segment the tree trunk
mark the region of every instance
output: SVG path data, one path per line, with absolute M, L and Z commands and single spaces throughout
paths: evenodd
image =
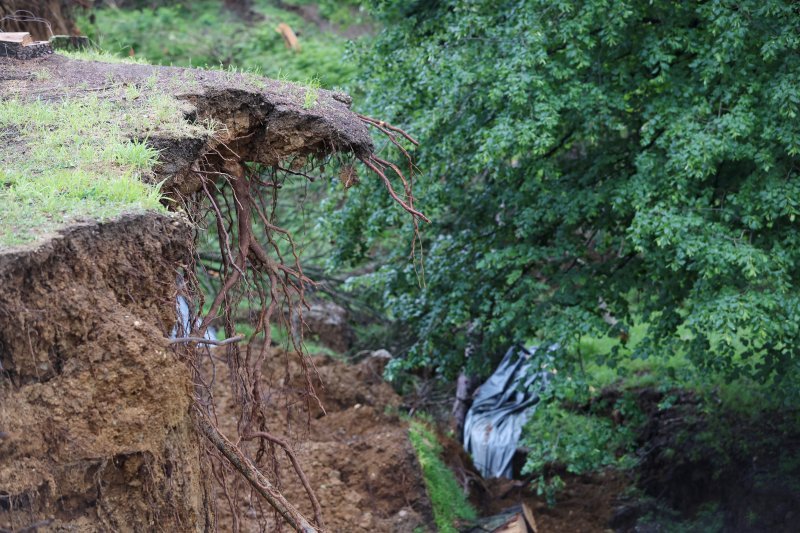
M 5 0 L 0 3 L 0 31 L 11 32 L 29 32 L 35 41 L 47 40 L 53 35 L 80 35 L 72 16 L 72 9 L 79 7 L 87 7 L 88 3 L 75 0 Z
M 471 374 L 466 370 L 469 366 L 469 361 L 478 350 L 482 342 L 482 331 L 479 326 L 475 321 L 471 321 L 468 326 L 467 331 L 467 344 L 465 348 L 465 365 L 458 377 L 456 393 L 452 411 L 453 421 L 453 430 L 458 437 L 463 443 L 463 435 L 464 425 L 467 413 L 472 403 L 472 395 L 479 385 L 480 381 L 479 377 Z

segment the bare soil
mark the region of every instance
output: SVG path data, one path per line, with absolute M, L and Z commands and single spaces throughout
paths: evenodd
M 169 350 L 166 336 L 174 323 L 175 265 L 187 258 L 190 229 L 182 219 L 153 214 L 128 215 L 110 222 L 79 224 L 31 249 L 0 252 L 0 433 L 0 527 L 15 530 L 43 523 L 49 531 L 150 530 L 195 530 L 205 524 L 204 493 L 198 457 L 199 448 L 189 413 L 191 386 L 185 367 Z
M 305 386 L 297 354 L 287 354 L 281 350 L 274 350 L 264 363 L 264 374 L 270 385 L 270 400 L 274 407 L 274 417 L 269 420 L 270 432 L 289 440 L 320 501 L 326 526 L 333 532 L 365 532 L 370 531 L 411 532 L 418 527 L 427 532 L 433 522 L 431 511 L 420 469 L 407 435 L 407 424 L 397 416 L 401 399 L 381 377 L 383 365 L 380 360 L 368 359 L 357 365 L 350 365 L 327 356 L 315 356 L 310 359 L 318 371 L 319 379 L 314 381 L 325 414 L 316 403 L 307 404 L 304 398 Z M 217 360 L 215 396 L 218 405 L 223 406 L 218 412 L 220 429 L 228 435 L 234 435 L 238 408 L 230 391 L 228 366 Z M 307 496 L 284 454 L 278 452 L 282 492 L 308 516 L 314 516 Z M 272 531 L 275 525 L 270 514 L 260 522 L 245 498 L 241 503 L 241 514 L 251 519 L 241 527 L 243 531 Z M 218 493 L 217 504 L 223 531 L 229 527 L 230 513 L 225 504 L 225 499 Z

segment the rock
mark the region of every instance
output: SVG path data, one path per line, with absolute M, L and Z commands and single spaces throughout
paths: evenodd
M 363 378 L 364 379 L 373 382 L 376 380 L 382 380 L 384 371 L 387 365 L 393 357 L 387 350 L 382 349 L 370 352 L 359 364 L 359 371 Z
M 306 339 L 317 340 L 326 347 L 341 353 L 347 352 L 351 348 L 354 338 L 354 333 L 349 321 L 349 314 L 346 309 L 332 302 L 319 300 L 310 303 L 310 309 L 303 311 L 303 320 L 307 326 Z

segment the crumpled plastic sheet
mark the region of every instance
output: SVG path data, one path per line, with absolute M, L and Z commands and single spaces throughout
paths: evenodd
M 549 373 L 544 371 L 533 372 L 531 356 L 536 352 L 537 347 L 524 348 L 518 345 L 508 350 L 502 361 L 490 378 L 477 390 L 473 403 L 467 414 L 464 429 L 464 447 L 472 457 L 474 464 L 484 478 L 499 477 L 512 478 L 512 459 L 517 448 L 523 426 L 532 414 L 539 399 L 539 393 L 549 382 Z
M 189 303 L 184 296 L 178 294 L 176 302 L 176 307 L 179 319 L 179 323 L 174 326 L 169 337 L 173 339 L 179 336 L 183 337 L 187 335 L 192 331 L 191 324 L 191 313 Z M 204 338 L 208 340 L 217 340 L 216 331 L 213 327 L 209 327 L 204 334 Z M 199 318 L 195 318 L 195 327 L 200 325 L 201 321 Z

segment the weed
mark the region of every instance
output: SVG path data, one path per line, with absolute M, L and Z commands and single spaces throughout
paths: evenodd
M 50 71 L 46 69 L 39 69 L 34 71 L 33 72 L 33 76 L 36 81 L 43 81 L 51 79 L 52 75 Z
M 319 90 L 320 86 L 320 82 L 318 78 L 314 77 L 309 80 L 306 84 L 305 91 L 303 106 L 304 109 L 311 109 L 316 103 L 318 99 Z
M 145 87 L 150 91 L 154 91 L 156 88 L 158 82 L 158 78 L 156 74 L 154 72 L 152 75 L 148 77 L 145 81 Z
M 141 94 L 140 89 L 134 84 L 127 84 L 125 87 L 125 98 L 128 100 L 134 100 L 138 98 Z
M 256 87 L 261 90 L 264 90 L 268 87 L 262 75 L 254 73 L 247 72 L 242 75 L 250 82 L 250 83 Z

